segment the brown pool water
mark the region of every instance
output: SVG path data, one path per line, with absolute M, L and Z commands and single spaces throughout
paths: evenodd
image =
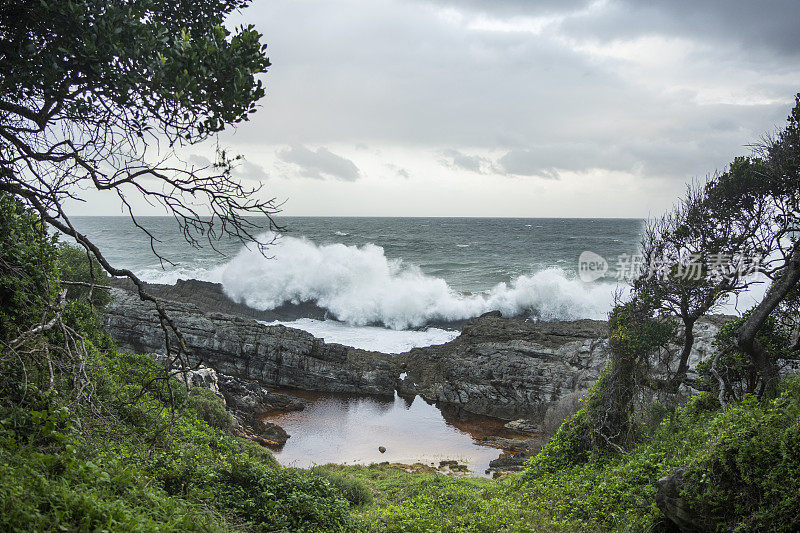
M 386 461 L 412 464 L 417 462 L 437 466 L 441 460 L 456 460 L 466 463 L 472 474 L 483 476 L 491 460 L 496 459 L 502 450 L 477 443 L 475 439 L 482 436 L 497 435 L 511 436 L 503 429 L 503 421 L 464 413 L 453 409 L 441 410 L 418 397 L 407 400 L 396 395 L 393 400 L 371 397 L 284 391 L 308 399 L 308 404 L 303 411 L 270 414 L 264 418 L 283 427 L 291 436 L 283 448 L 275 453 L 276 459 L 285 466 L 306 467 L 327 463 L 350 464 L 368 464 Z M 385 453 L 380 453 L 379 446 L 386 447 Z

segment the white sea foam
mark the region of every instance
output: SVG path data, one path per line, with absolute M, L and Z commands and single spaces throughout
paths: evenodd
M 425 330 L 404 330 L 400 331 L 370 326 L 353 326 L 345 323 L 328 320 L 323 321 L 305 318 L 292 321 L 281 321 L 265 323 L 269 325 L 281 324 L 293 328 L 304 330 L 330 343 L 337 343 L 358 348 L 386 353 L 402 353 L 416 347 L 428 346 L 446 343 L 458 336 L 459 332 L 435 328 L 429 328 Z
M 193 279 L 217 283 L 221 282 L 223 272 L 227 265 L 219 265 L 217 266 L 208 268 L 180 266 L 172 268 L 161 268 L 156 266 L 137 270 L 135 273 L 142 280 L 150 283 L 167 284 L 174 284 L 179 280 L 184 280 Z
M 306 239 L 283 236 L 270 251 L 271 259 L 266 259 L 256 250 L 245 247 L 223 268 L 220 279 L 226 292 L 231 298 L 258 309 L 272 309 L 285 302 L 315 301 L 318 305 L 329 310 L 336 319 L 357 326 L 380 324 L 396 329 L 422 326 L 434 320 L 459 320 L 473 317 L 490 310 L 500 310 L 506 317 L 528 313 L 545 320 L 589 318 L 604 319 L 613 302 L 614 284 L 600 283 L 586 284 L 576 279 L 570 279 L 563 270 L 552 268 L 514 279 L 510 284 L 500 283 L 485 293 L 466 295 L 453 290 L 443 279 L 426 275 L 415 265 L 385 257 L 383 248 L 375 245 L 351 246 L 340 244 L 318 245 Z

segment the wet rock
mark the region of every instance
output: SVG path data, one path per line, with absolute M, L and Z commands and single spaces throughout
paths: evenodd
M 532 455 L 522 452 L 515 453 L 511 452 L 506 453 L 502 453 L 497 459 L 490 461 L 488 470 L 496 473 L 509 472 L 518 472 L 524 470 L 527 462 Z
M 205 313 L 193 304 L 166 301 L 163 306 L 180 329 L 192 354 L 192 365 L 200 363 L 213 368 L 219 373 L 269 386 L 328 392 L 341 392 L 393 396 L 395 380 L 400 373 L 399 364 L 392 355 L 365 351 L 325 342 L 306 332 L 282 326 L 267 326 L 250 319 L 218 313 Z M 140 353 L 165 353 L 164 335 L 152 303 L 142 301 L 132 293 L 118 289 L 114 291 L 115 300 L 108 306 L 104 324 L 120 348 Z
M 516 439 L 497 436 L 486 436 L 476 439 L 476 443 L 501 449 L 505 451 L 526 453 L 529 455 L 534 455 L 539 452 L 547 441 L 547 438 L 543 436 L 538 436 L 526 439 Z
M 230 376 L 220 375 L 219 380 L 219 386 L 223 396 L 231 409 L 246 412 L 253 416 L 262 416 L 271 412 L 280 412 L 295 411 L 304 409 L 307 402 L 303 399 L 285 394 L 272 392 L 265 388 L 257 382 L 247 381 Z
M 443 460 L 439 462 L 437 470 L 442 473 L 452 476 L 461 477 L 468 475 L 470 471 L 467 465 L 455 460 Z
M 327 311 L 311 302 L 296 304 L 286 303 L 272 310 L 258 310 L 229 298 L 224 292 L 221 284 L 190 279 L 191 280 L 179 280 L 173 285 L 144 283 L 144 287 L 148 293 L 158 298 L 169 301 L 176 301 L 191 304 L 202 312 L 214 312 L 221 313 L 268 322 L 295 320 L 299 318 L 310 318 L 321 320 L 326 319 Z M 126 278 L 111 279 L 111 285 L 127 292 L 136 293 L 135 286 Z
M 248 418 L 243 420 L 236 419 L 239 423 L 234 431 L 237 435 L 257 442 L 263 446 L 273 449 L 280 449 L 291 436 L 282 428 L 276 424 L 269 422 Z
M 541 425 L 530 420 L 524 419 L 518 419 L 513 421 L 509 422 L 504 425 L 505 429 L 518 433 L 529 434 L 541 433 L 543 429 Z
M 571 322 L 533 323 L 515 319 L 505 319 L 494 314 L 474 319 L 466 325 L 457 339 L 443 345 L 413 349 L 405 355 L 406 378 L 399 384 L 398 391 L 405 394 L 418 394 L 430 401 L 460 405 L 465 411 L 510 420 L 520 419 L 541 420 L 550 404 L 576 390 L 588 388 L 597 378 L 607 359 L 602 348 L 607 328 L 606 322 L 586 320 Z

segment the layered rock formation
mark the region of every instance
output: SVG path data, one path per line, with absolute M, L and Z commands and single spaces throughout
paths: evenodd
M 583 393 L 598 377 L 609 357 L 605 321 L 537 322 L 502 318 L 499 313 L 490 313 L 466 323 L 460 336 L 446 344 L 414 349 L 407 353 L 392 355 L 362 350 L 325 342 L 306 332 L 278 325 L 268 326 L 247 318 L 202 310 L 192 303 L 166 302 L 166 309 L 181 330 L 196 362 L 201 361 L 221 373 L 272 387 L 285 387 L 305 390 L 393 396 L 396 389 L 401 395 L 419 395 L 428 401 L 457 406 L 467 412 L 509 420 L 528 419 L 541 423 L 548 409 L 567 396 Z M 106 316 L 106 325 L 121 347 L 144 353 L 164 353 L 164 336 L 151 303 L 140 301 L 135 294 L 117 289 Z M 690 362 L 692 366 L 707 354 L 721 319 L 711 318 L 697 323 L 695 348 Z M 229 301 L 219 305 L 231 310 Z
M 406 374 L 398 383 L 398 391 L 404 394 L 417 394 L 430 401 L 458 404 L 467 411 L 505 419 L 530 418 L 541 420 L 547 408 L 566 394 L 587 389 L 598 376 L 605 362 L 604 337 L 606 326 L 604 322 L 587 320 L 572 322 L 535 323 L 503 318 L 497 313 L 489 313 L 467 324 L 458 338 L 444 345 L 414 349 L 404 355 L 403 368 Z
M 203 363 L 223 374 L 247 380 L 255 380 L 266 386 L 295 388 L 305 390 L 393 396 L 400 363 L 389 355 L 365 351 L 325 342 L 306 332 L 281 326 L 267 326 L 250 319 L 219 313 L 205 313 L 192 304 L 171 301 L 165 303 L 165 309 L 178 326 L 193 355 L 192 364 Z M 121 348 L 143 353 L 165 353 L 165 340 L 156 311 L 151 303 L 141 301 L 135 294 L 122 290 L 114 290 L 115 299 L 108 307 L 105 319 L 106 327 Z

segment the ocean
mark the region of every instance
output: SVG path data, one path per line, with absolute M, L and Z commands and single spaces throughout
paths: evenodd
M 254 308 L 269 309 L 286 302 L 314 301 L 329 312 L 327 321 L 305 318 L 284 324 L 308 331 L 331 342 L 397 353 L 413 347 L 447 342 L 458 332 L 429 326 L 431 322 L 464 320 L 498 308 L 505 316 L 524 316 L 538 320 L 605 319 L 619 287 L 615 279 L 604 278 L 588 283 L 577 277 L 578 259 L 583 251 L 592 251 L 612 263 L 618 256 L 636 254 L 643 223 L 642 219 L 400 218 L 282 217 L 276 220 L 286 228 L 265 256 L 235 240 L 214 241 L 216 250 L 207 245 L 196 249 L 185 242 L 173 219 L 166 217 L 145 217 L 138 220 L 159 240 L 153 246 L 173 264 L 161 264 L 150 249 L 150 239 L 126 217 L 74 217 L 75 225 L 95 242 L 114 265 L 129 268 L 146 281 L 164 284 L 190 278 L 221 283 L 227 295 Z

